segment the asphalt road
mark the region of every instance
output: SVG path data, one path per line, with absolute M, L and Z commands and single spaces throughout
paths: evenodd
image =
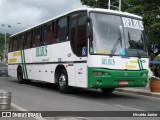
M 4 77 L 0 77 L 0 90 L 7 90 L 12 92 L 12 106 L 11 110 L 26 111 L 24 110 L 31 111 L 136 111 L 160 111 L 160 98 L 151 97 L 138 95 L 131 94 L 118 92 L 113 92 L 113 94 L 109 95 L 103 95 L 100 90 L 77 89 L 73 89 L 72 93 L 68 94 L 64 94 L 60 93 L 55 85 L 46 83 L 36 82 L 35 81 L 28 85 L 29 84 L 20 84 L 18 83 L 16 78 Z M 127 117 L 123 118 L 124 117 L 98 117 L 94 118 L 90 117 L 80 118 L 78 119 L 101 120 L 116 120 L 114 119 L 121 120 L 129 120 L 127 119 L 136 120 L 143 119 L 148 120 L 152 119 L 153 120 L 157 120 L 160 118 L 154 117 L 155 118 L 147 117 L 130 117 L 132 118 Z M 46 118 L 44 119 L 39 119 L 41 120 L 52 119 L 50 118 Z M 10 120 L 14 120 L 13 117 L 12 119 L 8 119 Z M 63 120 L 66 120 L 64 119 L 60 118 Z

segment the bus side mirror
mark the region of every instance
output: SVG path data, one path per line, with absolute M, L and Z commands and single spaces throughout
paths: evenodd
M 90 18 L 88 16 L 86 20 L 87 23 L 90 22 Z

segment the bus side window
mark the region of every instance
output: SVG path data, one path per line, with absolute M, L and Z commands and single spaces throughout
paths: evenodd
M 83 53 L 83 49 L 85 48 L 86 51 L 87 42 L 87 38 L 86 33 L 87 32 L 86 27 L 86 16 L 81 16 L 79 17 L 78 18 L 78 23 L 77 30 L 78 28 L 77 33 L 77 38 L 75 42 L 76 46 L 77 55 L 82 56 L 84 55 L 82 55 Z M 86 52 L 85 50 L 84 52 Z
M 87 18 L 86 13 L 82 12 L 83 13 L 79 12 L 75 12 L 77 13 L 70 14 L 70 25 L 69 32 L 70 30 L 69 39 L 70 39 L 71 47 L 73 51 L 73 53 L 77 55 L 79 57 L 83 57 L 87 55 Z
M 21 34 L 19 38 L 19 50 L 22 50 L 23 48 L 24 38 L 24 34 Z
M 54 23 L 50 22 L 46 24 L 45 23 L 44 30 L 44 39 L 45 45 L 48 45 L 53 43 L 54 41 Z
M 39 28 L 35 28 L 34 33 L 34 38 L 33 47 L 39 47 L 40 46 L 41 38 L 41 27 L 37 27 Z
M 12 52 L 13 50 L 13 37 L 11 37 L 9 41 L 9 52 Z
M 32 40 L 32 31 L 28 31 L 30 32 L 27 32 L 26 41 L 27 39 L 26 44 L 27 42 L 26 47 L 27 48 L 31 48 Z
M 73 51 L 76 55 L 80 57 L 88 55 L 87 54 L 87 38 L 86 34 L 87 32 L 87 28 L 86 23 L 87 23 L 86 19 L 86 15 L 82 15 L 84 14 L 80 15 L 75 16 L 77 17 L 72 18 L 71 22 L 70 35 L 71 46 Z
M 13 37 L 13 51 L 16 51 L 18 48 L 18 36 L 14 36 L 16 37 Z
M 74 53 L 75 47 L 74 43 L 75 45 L 74 41 L 75 43 L 76 37 L 76 20 L 78 19 L 72 19 L 71 24 L 71 28 L 70 32 L 71 32 L 70 36 L 71 46 Z
M 26 49 L 27 47 L 27 33 L 25 31 L 24 35 L 24 39 L 23 48 Z
M 68 21 L 67 17 L 63 17 L 65 18 L 62 18 L 56 22 L 56 42 L 62 42 L 67 40 L 67 33 L 68 25 Z

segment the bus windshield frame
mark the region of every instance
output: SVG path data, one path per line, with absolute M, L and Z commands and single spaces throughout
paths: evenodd
M 90 45 L 89 50 L 91 55 L 100 55 L 119 56 L 137 57 L 141 57 L 148 58 L 147 51 L 147 47 L 145 37 L 143 24 L 142 19 L 130 16 L 126 16 L 122 14 L 107 13 L 101 12 L 95 12 L 91 11 L 89 15 L 90 15 L 90 20 L 91 24 L 90 24 L 92 29 L 92 33 L 90 41 Z

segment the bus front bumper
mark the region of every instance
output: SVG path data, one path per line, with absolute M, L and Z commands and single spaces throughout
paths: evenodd
M 148 70 L 116 70 L 95 68 L 88 68 L 88 87 L 91 88 L 111 88 L 128 87 L 145 87 L 147 85 L 148 75 Z

